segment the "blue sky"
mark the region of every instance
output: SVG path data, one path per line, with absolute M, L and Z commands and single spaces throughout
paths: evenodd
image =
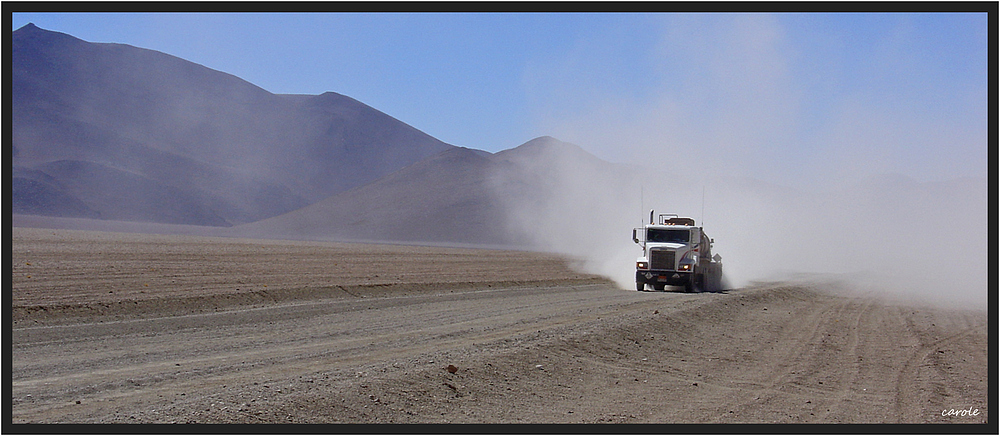
M 320 94 L 329 90 L 348 95 L 450 144 L 496 152 L 545 134 L 575 143 L 605 160 L 623 163 L 665 161 L 684 167 L 707 164 L 720 173 L 748 176 L 790 185 L 829 185 L 872 174 L 900 173 L 921 181 L 987 176 L 988 104 L 987 14 L 983 13 L 768 14 L 728 13 L 387 13 L 365 14 L 325 13 L 13 13 L 12 29 L 31 23 L 93 42 L 116 42 L 157 50 L 237 76 L 274 93 Z

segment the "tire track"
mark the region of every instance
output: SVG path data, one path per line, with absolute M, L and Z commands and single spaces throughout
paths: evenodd
M 920 334 L 921 330 L 910 316 L 907 320 L 908 329 L 920 342 L 916 349 L 909 353 L 895 380 L 896 395 L 894 401 L 894 411 L 897 422 L 903 423 L 912 422 L 924 422 L 929 414 L 937 418 L 934 412 L 949 408 L 943 401 L 952 395 L 949 392 L 951 384 L 942 382 L 949 376 L 940 366 L 931 361 L 930 356 L 939 351 L 943 345 L 956 342 L 986 329 L 984 325 L 979 325 L 963 328 L 956 333 L 928 342 L 925 335 Z M 935 378 L 923 374 L 925 368 L 934 371 Z M 934 392 L 929 397 L 925 392 Z
M 319 365 L 326 368 L 356 367 L 379 359 L 401 358 L 503 340 L 538 331 L 579 324 L 628 311 L 631 304 L 674 296 L 626 294 L 597 285 L 579 287 L 506 289 L 353 302 L 346 311 L 339 303 L 323 309 L 311 308 L 308 314 L 277 321 L 290 308 L 275 307 L 270 310 L 253 309 L 257 316 L 247 317 L 245 311 L 205 314 L 180 321 L 171 317 L 104 325 L 25 329 L 34 334 L 15 337 L 12 396 L 16 399 L 31 398 L 30 402 L 14 400 L 15 415 L 23 419 L 50 414 L 74 401 L 105 401 L 137 396 L 149 397 L 190 387 L 213 379 L 229 379 L 231 384 L 280 373 L 304 373 Z M 66 344 L 39 336 L 57 336 L 74 329 L 74 340 Z M 159 331 L 155 337 L 145 337 L 135 330 Z M 116 329 L 134 332 L 116 336 Z M 561 309 L 555 313 L 549 309 L 555 305 Z

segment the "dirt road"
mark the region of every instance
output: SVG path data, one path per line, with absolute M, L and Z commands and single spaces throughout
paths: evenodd
M 546 254 L 457 249 L 236 240 L 24 229 L 13 229 L 12 422 L 150 423 L 167 422 L 231 423 L 988 423 L 987 312 L 900 306 L 820 284 L 765 283 L 714 294 L 642 293 L 620 289 L 597 277 L 573 272 L 562 260 Z

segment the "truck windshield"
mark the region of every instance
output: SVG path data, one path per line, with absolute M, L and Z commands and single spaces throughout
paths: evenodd
M 647 242 L 674 243 L 688 243 L 690 231 L 685 229 L 651 229 L 653 228 L 647 230 Z

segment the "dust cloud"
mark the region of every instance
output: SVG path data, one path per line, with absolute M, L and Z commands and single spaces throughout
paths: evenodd
M 578 156 L 563 154 L 557 159 L 543 159 L 557 164 L 540 173 L 542 189 L 506 196 L 510 225 L 535 249 L 570 255 L 579 271 L 607 276 L 624 289 L 634 289 L 634 263 L 641 250 L 631 239 L 631 230 L 647 221 L 650 209 L 692 217 L 715 242 L 713 252 L 722 255 L 725 283 L 732 289 L 757 282 L 797 280 L 837 283 L 871 295 L 950 307 L 983 308 L 987 301 L 987 182 L 981 178 L 966 178 L 937 182 L 919 182 L 896 174 L 865 178 L 850 186 L 828 190 L 802 190 L 744 177 L 722 177 L 703 183 L 666 168 L 609 166 L 600 170 Z
M 829 52 L 810 52 L 790 30 L 803 24 L 793 20 L 820 18 L 765 15 L 665 15 L 661 46 L 652 56 L 663 60 L 661 70 L 648 72 L 661 82 L 644 96 L 613 96 L 588 88 L 601 81 L 578 82 L 574 77 L 537 71 L 535 92 L 547 95 L 600 95 L 594 100 L 578 102 L 571 114 L 559 110 L 559 100 L 538 107 L 538 124 L 549 133 L 619 166 L 604 173 L 566 157 L 548 173 L 548 190 L 533 193 L 529 201 L 511 201 L 515 223 L 538 247 L 577 256 L 580 269 L 610 277 L 626 289 L 633 288 L 634 262 L 640 251 L 631 239 L 631 229 L 646 220 L 650 209 L 692 217 L 715 240 L 714 251 L 723 257 L 725 279 L 735 288 L 759 281 L 798 279 L 836 281 L 873 294 L 948 306 L 984 308 L 987 302 L 988 214 L 986 84 L 970 79 L 965 85 L 918 81 L 918 75 L 880 67 L 882 59 L 855 58 L 865 71 L 850 70 Z M 888 79 L 863 89 L 839 94 L 822 84 L 864 80 L 866 72 Z M 910 104 L 927 88 L 950 99 L 946 111 L 931 104 Z M 897 17 L 905 27 L 910 17 Z

